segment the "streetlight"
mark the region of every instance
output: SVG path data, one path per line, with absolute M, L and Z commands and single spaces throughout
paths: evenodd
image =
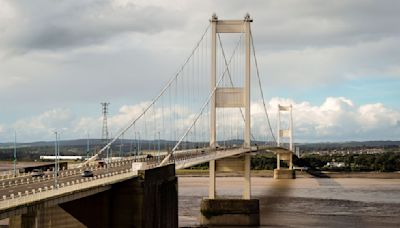
M 89 136 L 90 138 L 89 133 L 87 133 L 87 145 L 86 152 L 86 156 L 89 157 L 90 149 L 90 143 Z
M 131 138 L 130 145 L 130 151 L 129 149 L 130 154 L 132 154 L 133 146 L 133 141 Z
M 139 154 L 141 149 L 140 138 L 140 132 L 136 132 L 138 133 L 138 148 L 137 146 L 138 150 L 138 156 Z
M 122 157 L 122 153 L 123 141 L 124 135 L 123 133 L 120 139 L 120 144 L 119 157 Z
M 109 153 L 110 147 L 107 147 L 107 152 L 106 161 L 106 165 L 107 171 L 108 173 L 109 159 Z
M 56 137 L 55 144 L 55 156 L 54 173 L 54 187 L 57 188 L 58 188 L 58 157 L 59 153 L 58 138 L 58 133 L 57 131 L 53 132 L 55 133 L 55 139 Z
M 159 162 L 160 158 L 160 132 L 158 132 L 158 151 L 157 160 L 157 164 L 159 164 L 160 160 Z
M 138 147 L 137 143 L 136 132 L 134 132 L 134 136 L 135 148 L 135 157 L 134 155 L 135 159 L 135 163 L 137 158 L 138 152 Z
M 16 154 L 17 150 L 16 145 L 16 131 L 13 133 L 15 133 L 14 136 L 14 155 L 13 166 L 14 172 L 14 176 L 15 178 L 17 174 L 16 169 L 16 164 L 17 158 Z

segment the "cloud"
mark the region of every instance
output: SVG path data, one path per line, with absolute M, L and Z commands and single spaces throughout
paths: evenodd
M 296 102 L 290 99 L 272 98 L 268 103 L 269 116 L 273 131 L 276 136 L 277 112 L 277 105 L 293 105 L 294 136 L 296 142 L 340 141 L 361 140 L 397 140 L 400 136 L 400 111 L 387 108 L 382 103 L 370 104 L 358 106 L 352 101 L 344 97 L 329 97 L 319 105 L 312 105 L 308 102 Z M 85 138 L 89 132 L 91 138 L 101 138 L 102 117 L 78 116 L 67 109 L 53 109 L 33 117 L 19 120 L 11 126 L 3 125 L 0 129 L 6 135 L 13 135 L 12 129 L 16 129 L 20 139 L 24 141 L 52 140 L 55 129 L 59 130 L 63 139 Z M 176 107 L 158 107 L 151 109 L 125 134 L 124 138 L 133 138 L 136 131 L 140 132 L 142 139 L 155 139 L 157 134 L 161 132 L 161 138 L 177 140 L 184 134 L 197 115 L 196 112 L 186 107 L 176 105 Z M 243 137 L 243 120 L 238 109 L 219 109 L 217 116 L 217 136 L 219 140 Z M 121 129 L 126 127 L 131 121 L 137 118 L 150 102 L 145 102 L 135 105 L 123 105 L 116 114 L 108 117 L 108 124 L 110 135 L 115 136 Z M 261 102 L 254 102 L 251 107 L 252 111 L 252 133 L 257 140 L 272 139 Z M 186 139 L 191 140 L 209 140 L 209 116 L 204 113 Z M 288 115 L 283 115 L 281 119 L 283 126 L 288 126 Z
M 371 104 L 367 104 L 359 106 L 353 103 L 353 101 L 343 97 L 329 97 L 320 105 L 312 105 L 308 102 L 295 102 L 292 100 L 283 100 L 279 98 L 273 98 L 269 103 L 270 110 L 272 110 L 271 115 L 272 122 L 276 124 L 277 104 L 293 104 L 293 115 L 295 132 L 294 136 L 296 141 L 310 142 L 311 141 L 340 141 L 363 140 L 397 140 L 400 135 L 400 128 L 399 124 L 400 118 L 400 111 L 391 109 L 386 107 L 381 103 Z
M 400 38 L 385 38 L 377 41 L 359 43 L 353 46 L 345 46 L 308 48 L 297 50 L 282 50 L 266 53 L 263 57 L 259 57 L 261 64 L 261 72 L 268 76 L 265 81 L 265 86 L 280 87 L 285 86 L 285 87 L 306 89 L 313 88 L 320 86 L 328 86 L 339 85 L 348 81 L 356 79 L 375 78 L 379 75 L 379 78 L 385 78 L 396 79 L 400 78 L 397 59 L 400 59 L 400 49 L 397 44 L 400 42 Z
M 51 50 L 63 48 L 74 48 L 84 46 L 89 46 L 103 42 L 113 37 L 116 37 L 128 32 L 149 34 L 160 32 L 167 29 L 170 29 L 181 24 L 180 20 L 173 16 L 174 13 L 166 8 L 152 5 L 141 6 L 132 2 L 124 4 L 118 4 L 118 1 L 99 1 L 91 0 L 83 2 L 81 1 L 47 1 L 43 0 L 32 3 L 14 1 L 10 2 L 3 2 L 7 6 L 6 12 L 13 12 L 8 14 L 8 21 L 13 23 L 2 23 L 3 30 L 7 31 L 2 39 L 4 46 L 11 47 L 20 52 L 26 52 L 32 50 L 46 49 Z
M 18 138 L 24 141 L 28 141 L 51 140 L 54 138 L 54 131 L 65 132 L 68 133 L 61 136 L 70 137 L 70 131 L 70 127 L 75 124 L 76 117 L 74 115 L 70 110 L 66 109 L 53 109 L 42 113 L 39 115 L 28 118 L 24 118 L 16 121 L 15 123 L 8 127 L 8 134 L 9 136 L 12 129 L 18 132 Z
M 302 49 L 305 47 L 322 47 L 351 46 L 360 43 L 374 41 L 384 38 L 398 36 L 400 32 L 396 27 L 396 22 L 399 18 L 397 12 L 400 7 L 400 3 L 396 1 L 386 1 L 383 3 L 378 3 L 372 0 L 362 1 L 347 1 L 323 2 L 316 0 L 308 0 L 295 2 L 291 1 L 268 2 L 262 1 L 255 3 L 260 9 L 260 11 L 256 10 L 252 14 L 255 19 L 254 23 L 255 33 L 259 35 L 259 39 L 263 40 L 262 47 L 273 49 Z M 256 23 L 261 20 L 264 23 Z

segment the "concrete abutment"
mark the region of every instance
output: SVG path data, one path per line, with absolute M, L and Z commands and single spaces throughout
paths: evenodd
M 138 171 L 138 176 L 118 183 L 113 184 L 109 190 L 57 205 L 48 205 L 44 202 L 31 207 L 26 213 L 10 217 L 10 227 L 99 227 L 141 227 L 145 228 L 149 227 L 172 228 L 178 227 L 178 184 L 174 165 L 168 165 L 162 167 Z

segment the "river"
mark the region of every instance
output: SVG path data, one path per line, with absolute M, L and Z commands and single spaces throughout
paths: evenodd
M 400 179 L 341 178 L 300 178 L 292 180 L 277 180 L 267 177 L 252 177 L 252 197 L 260 199 L 260 209 L 261 227 L 380 227 L 400 227 Z M 208 196 L 208 177 L 191 177 L 181 176 L 179 180 L 179 217 L 180 227 L 199 227 L 199 210 L 201 199 Z M 217 195 L 226 198 L 241 198 L 243 178 L 238 177 L 217 177 Z

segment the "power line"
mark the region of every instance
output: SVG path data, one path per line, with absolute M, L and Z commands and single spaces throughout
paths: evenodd
M 102 126 L 102 142 L 106 144 L 108 142 L 109 134 L 108 130 L 107 121 L 108 107 L 110 103 L 108 102 L 104 102 L 100 103 L 102 106 L 103 123 Z

